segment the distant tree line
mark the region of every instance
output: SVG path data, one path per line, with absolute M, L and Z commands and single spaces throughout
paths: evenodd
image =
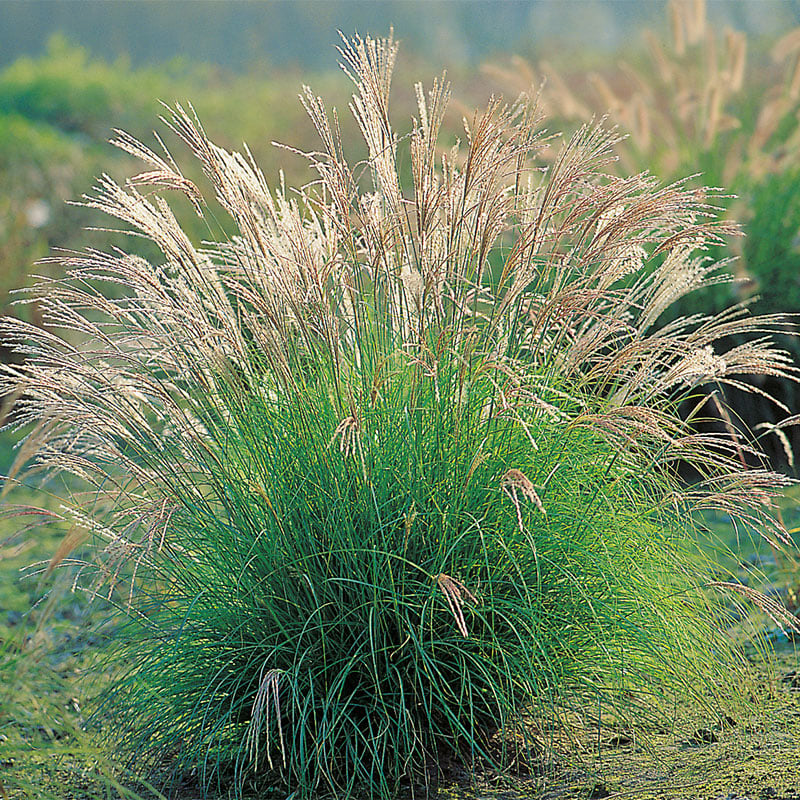
M 52 33 L 60 32 L 98 57 L 113 60 L 124 54 L 136 65 L 166 62 L 178 56 L 216 64 L 238 71 L 255 64 L 294 65 L 313 70 L 335 68 L 337 31 L 382 34 L 392 25 L 407 54 L 414 51 L 449 66 L 476 62 L 504 51 L 540 51 L 565 45 L 606 51 L 631 39 L 639 28 L 663 21 L 665 2 L 642 3 L 636 0 L 468 0 L 252 0 L 242 2 L 179 0 L 85 0 L 79 3 L 62 0 L 5 0 L 0 6 L 0 64 L 9 63 L 24 54 L 40 55 Z M 800 23 L 800 0 L 764 0 L 758 3 L 730 0 L 711 9 L 721 24 L 728 23 L 742 30 L 766 31 L 766 26 L 778 30 Z

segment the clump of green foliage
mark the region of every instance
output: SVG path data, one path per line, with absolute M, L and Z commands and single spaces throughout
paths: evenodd
M 205 786 L 259 782 L 303 798 L 339 793 L 387 797 L 453 770 L 532 761 L 562 746 L 578 713 L 588 706 L 636 727 L 667 718 L 677 700 L 697 702 L 721 717 L 745 681 L 746 663 L 725 635 L 721 589 L 783 613 L 746 586 L 713 581 L 693 542 L 692 515 L 717 507 L 777 543 L 786 534 L 769 509 L 785 479 L 764 469 L 748 469 L 738 457 L 759 451 L 724 435 L 697 433 L 677 415 L 677 404 L 709 382 L 746 387 L 742 375 L 793 376 L 788 356 L 765 339 L 722 350 L 731 334 L 771 333 L 787 325 L 781 317 L 753 318 L 741 309 L 658 327 L 663 310 L 715 276 L 703 253 L 729 230 L 714 221 L 713 193 L 647 177 L 609 177 L 616 137 L 599 126 L 584 126 L 545 169 L 539 154 L 554 141 L 541 133 L 535 106 L 492 102 L 466 126 L 466 142 L 442 151 L 439 142 L 449 87 L 417 88 L 418 110 L 410 135 L 401 139 L 390 123 L 389 94 L 396 44 L 356 38 L 343 46 L 344 65 L 357 87 L 351 105 L 369 156 L 356 170 L 346 159 L 337 117 L 307 88 L 302 100 L 321 138 L 321 149 L 306 156 L 318 179 L 295 194 L 271 188 L 251 158 L 213 145 L 194 116 L 177 106 L 167 123 L 196 156 L 236 234 L 198 247 L 181 227 L 163 195 L 178 190 L 205 219 L 203 195 L 172 159 L 121 133 L 115 143 L 147 166 L 124 186 L 103 177 L 87 205 L 118 219 L 159 248 L 159 260 L 95 249 L 66 259 L 67 280 L 43 281 L 34 292 L 49 329 L 7 320 L 1 332 L 28 356 L 25 366 L 4 368 L 3 387 L 22 392 L 15 425 L 37 424 L 23 448 L 48 475 L 65 471 L 89 489 L 66 500 L 60 516 L 74 525 L 56 559 L 68 565 L 70 544 L 88 538 L 93 557 L 76 563 L 77 583 L 118 602 L 129 618 L 109 654 L 119 666 L 105 705 L 119 744 L 153 773 L 196 774 Z M 689 489 L 676 481 L 675 466 L 689 461 L 702 479 Z

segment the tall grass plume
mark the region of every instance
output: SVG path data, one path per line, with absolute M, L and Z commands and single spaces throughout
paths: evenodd
M 780 546 L 786 534 L 770 510 L 785 477 L 743 465 L 760 458 L 755 445 L 718 433 L 701 433 L 676 413 L 679 404 L 696 395 L 695 417 L 703 415 L 708 385 L 758 392 L 746 375 L 796 376 L 789 357 L 768 339 L 788 326 L 782 316 L 753 317 L 742 307 L 659 325 L 665 309 L 719 274 L 703 253 L 734 228 L 715 219 L 718 191 L 608 174 L 618 134 L 589 123 L 563 144 L 542 131 L 535 101 L 492 102 L 465 122 L 462 140 L 445 144 L 442 124 L 450 89 L 443 79 L 417 89 L 418 114 L 406 136 L 396 133 L 389 110 L 390 80 L 398 46 L 391 38 L 344 41 L 342 63 L 356 86 L 351 107 L 363 135 L 367 159 L 352 166 L 335 116 L 307 86 L 301 99 L 320 137 L 320 150 L 306 154 L 318 180 L 297 190 L 271 186 L 249 156 L 214 146 L 190 109 L 172 108 L 163 121 L 197 158 L 236 235 L 194 243 L 176 222 L 166 192 L 183 194 L 212 231 L 220 229 L 200 190 L 172 159 L 119 132 L 115 144 L 144 161 L 145 171 L 122 186 L 105 175 L 85 202 L 158 248 L 158 259 L 118 251 L 66 254 L 67 278 L 42 281 L 33 292 L 48 327 L 7 320 L 1 332 L 26 358 L 25 365 L 4 367 L 3 390 L 22 391 L 13 424 L 34 426 L 32 468 L 67 474 L 76 490 L 62 512 L 90 537 L 93 558 L 74 564 L 77 585 L 115 600 L 131 619 L 114 650 L 119 680 L 106 699 L 119 746 L 135 754 L 141 769 L 197 775 L 204 785 L 260 781 L 303 798 L 341 792 L 387 797 L 458 771 L 529 761 L 567 742 L 576 712 L 591 707 L 633 726 L 664 718 L 677 700 L 695 702 L 722 716 L 734 690 L 726 681 L 746 663 L 725 634 L 724 603 L 750 599 L 711 576 L 694 543 L 692 519 L 702 508 L 719 508 Z M 675 475 L 685 462 L 701 477 L 688 488 Z M 748 343 L 725 350 L 734 333 L 748 334 Z M 560 148 L 556 159 L 541 160 L 542 148 Z

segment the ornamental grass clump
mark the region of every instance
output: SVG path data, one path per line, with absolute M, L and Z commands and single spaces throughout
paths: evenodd
M 155 774 L 197 775 L 204 785 L 260 783 L 303 798 L 339 793 L 386 797 L 449 774 L 534 760 L 563 745 L 586 708 L 631 725 L 666 719 L 679 700 L 723 715 L 746 667 L 724 633 L 724 605 L 761 597 L 712 579 L 693 542 L 693 513 L 717 507 L 779 544 L 784 532 L 768 511 L 784 477 L 742 465 L 759 454 L 745 441 L 697 431 L 677 416 L 677 405 L 706 384 L 752 388 L 743 375 L 795 375 L 787 356 L 770 345 L 768 334 L 785 326 L 782 317 L 753 318 L 743 308 L 658 326 L 669 305 L 717 275 L 702 253 L 732 228 L 714 221 L 714 191 L 606 175 L 617 135 L 594 124 L 582 128 L 543 169 L 540 151 L 558 145 L 541 131 L 535 105 L 524 97 L 510 107 L 496 100 L 465 124 L 465 141 L 443 146 L 442 121 L 450 92 L 443 81 L 417 91 L 419 115 L 405 137 L 394 132 L 388 108 L 395 42 L 356 38 L 342 47 L 344 65 L 357 87 L 351 107 L 363 134 L 367 157 L 353 168 L 345 156 L 336 118 L 307 87 L 301 97 L 323 144 L 307 157 L 319 179 L 298 191 L 270 187 L 250 157 L 215 147 L 192 114 L 177 106 L 165 122 L 197 157 L 236 234 L 199 244 L 185 236 L 164 196 L 166 189 L 183 193 L 214 232 L 219 222 L 175 162 L 120 132 L 115 144 L 144 161 L 147 170 L 123 186 L 104 176 L 87 205 L 114 217 L 161 252 L 159 258 L 94 250 L 66 257 L 67 278 L 42 282 L 35 292 L 48 329 L 8 320 L 2 331 L 28 357 L 25 367 L 6 367 L 4 382 L 22 392 L 14 424 L 38 426 L 25 448 L 48 474 L 67 472 L 75 489 L 60 513 L 89 538 L 90 557 L 77 559 L 62 547 L 53 562 L 76 563 L 76 585 L 116 601 L 129 619 L 112 648 L 117 678 L 104 706 L 117 744 Z M 689 488 L 678 483 L 675 466 L 689 462 L 701 477 Z M 718 347 L 736 331 L 751 337 L 727 353 Z

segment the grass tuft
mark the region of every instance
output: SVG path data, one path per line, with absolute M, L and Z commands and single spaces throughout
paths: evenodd
M 166 123 L 196 156 L 238 235 L 198 246 L 182 231 L 162 194 L 180 191 L 205 215 L 202 190 L 174 162 L 121 133 L 117 144 L 146 163 L 146 171 L 123 186 L 104 176 L 86 202 L 153 242 L 164 256 L 156 264 L 129 253 L 89 251 L 67 257 L 68 279 L 44 282 L 34 291 L 48 329 L 8 320 L 1 331 L 29 358 L 23 367 L 5 367 L 4 388 L 22 391 L 15 423 L 38 425 L 25 447 L 47 474 L 66 472 L 86 486 L 66 499 L 57 521 L 73 525 L 53 560 L 77 568 L 77 584 L 118 604 L 127 617 L 109 652 L 116 678 L 104 699 L 117 744 L 151 774 L 241 790 L 254 782 L 307 798 L 337 793 L 389 797 L 457 773 L 524 763 L 531 770 L 565 746 L 587 711 L 642 730 L 669 719 L 676 702 L 694 702 L 722 720 L 746 682 L 747 662 L 725 633 L 726 607 L 763 596 L 714 579 L 692 535 L 696 513 L 717 507 L 781 547 L 787 535 L 770 510 L 786 477 L 744 465 L 761 457 L 754 443 L 692 427 L 710 396 L 699 387 L 731 385 L 754 392 L 741 375 L 795 376 L 790 360 L 768 337 L 789 327 L 781 316 L 752 317 L 742 308 L 657 326 L 669 305 L 717 276 L 702 253 L 732 228 L 715 220 L 715 191 L 660 184 L 645 174 L 622 179 L 606 175 L 618 137 L 598 124 L 583 127 L 545 168 L 541 151 L 555 146 L 526 97 L 510 107 L 496 100 L 465 124 L 465 142 L 443 151 L 438 140 L 450 90 L 442 80 L 418 91 L 419 115 L 404 138 L 390 125 L 389 86 L 397 48 L 393 40 L 356 39 L 342 43 L 343 64 L 357 87 L 351 104 L 369 155 L 356 169 L 346 160 L 336 118 L 307 87 L 301 98 L 321 138 L 321 150 L 307 156 L 319 180 L 295 193 L 271 190 L 250 158 L 213 145 L 190 110 L 169 110 Z M 677 467 L 689 463 L 701 478 L 689 488 L 678 482 Z M 69 553 L 86 534 L 93 557 L 82 561 Z M 678 405 L 695 396 L 698 402 L 688 422 L 677 414 Z M 733 333 L 749 336 L 748 343 L 725 350 Z

